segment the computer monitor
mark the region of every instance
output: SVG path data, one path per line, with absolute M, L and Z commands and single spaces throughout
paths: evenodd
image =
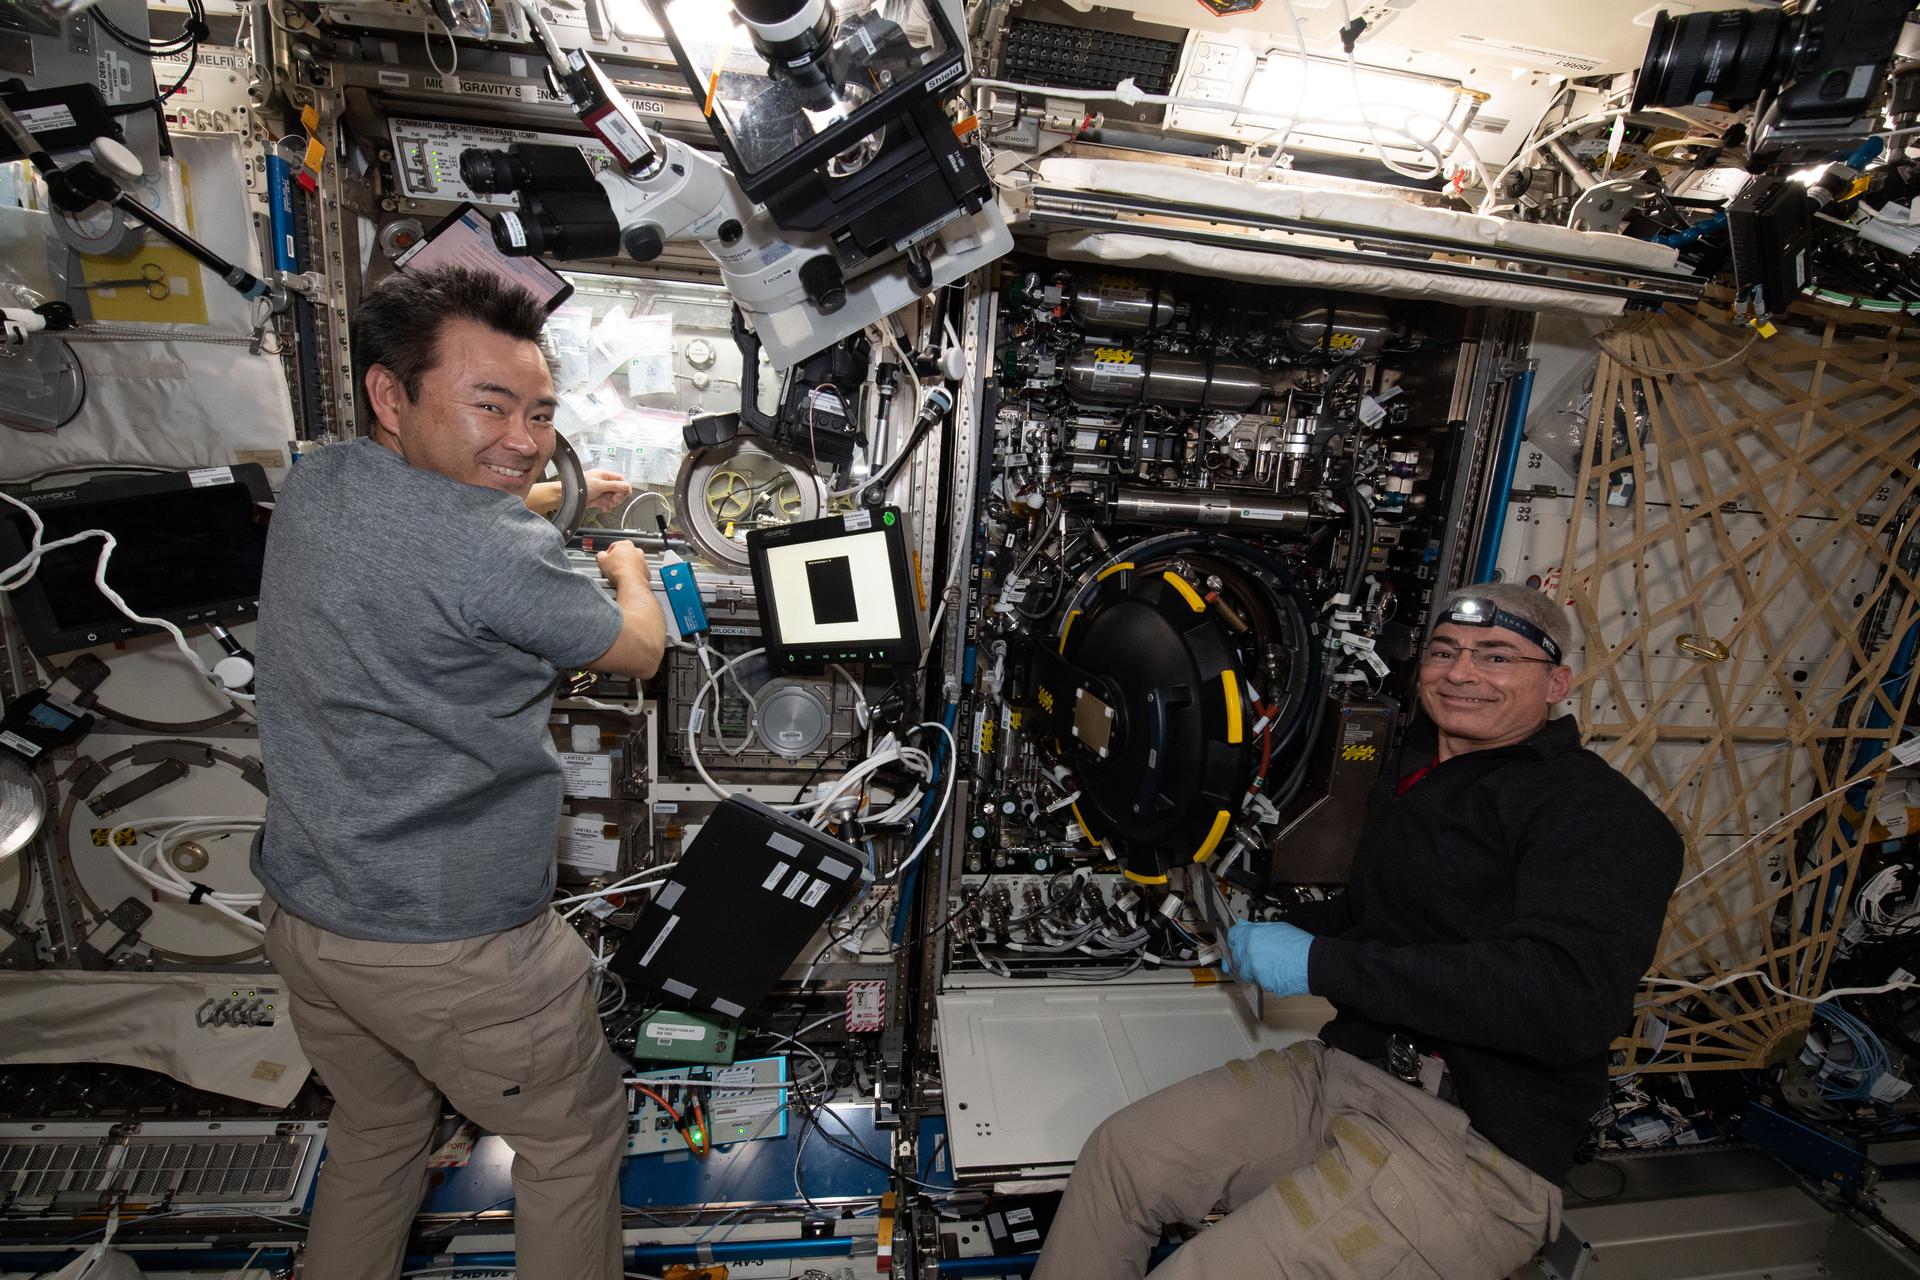
M 20 495 L 44 523 L 43 545 L 91 528 L 111 532 L 118 541 L 109 561 L 106 581 L 136 612 L 184 625 L 246 620 L 256 616 L 272 493 L 262 466 L 249 464 L 190 471 L 106 477 Z M 103 541 L 93 538 L 46 553 L 33 577 L 11 595 L 27 643 L 45 657 L 158 631 L 130 621 L 101 594 L 93 580 Z M 18 508 L 0 503 L 0 567 L 15 564 L 26 555 L 32 539 L 31 521 Z
M 753 530 L 746 539 L 770 666 L 775 670 L 846 661 L 910 665 L 918 661 L 922 647 L 920 594 L 904 520 L 897 508 L 865 509 L 813 521 Z

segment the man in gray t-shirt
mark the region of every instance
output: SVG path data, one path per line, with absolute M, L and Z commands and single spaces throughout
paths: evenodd
M 548 731 L 549 704 L 562 672 L 585 667 L 644 680 L 658 668 L 666 637 L 641 554 L 625 542 L 600 557 L 614 597 L 569 569 L 559 533 L 527 508 L 528 493 L 554 449 L 552 380 L 539 342 L 545 312 L 528 294 L 485 275 L 455 270 L 392 277 L 367 297 L 355 319 L 355 351 L 374 425 L 371 437 L 324 449 L 296 466 L 278 499 L 267 551 L 258 636 L 258 714 L 271 799 L 253 866 L 272 904 L 266 950 L 288 986 L 294 1029 L 336 1102 L 301 1275 L 307 1280 L 389 1280 L 398 1274 L 425 1183 L 425 1162 L 444 1093 L 462 1113 L 512 1146 L 518 1264 L 523 1274 L 612 1279 L 621 1275 L 617 1173 L 625 1139 L 625 1094 L 589 992 L 591 961 L 583 942 L 550 908 L 563 777 Z

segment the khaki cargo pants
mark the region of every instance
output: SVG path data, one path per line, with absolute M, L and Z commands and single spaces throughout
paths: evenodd
M 1470 1126 L 1466 1114 L 1348 1054 L 1303 1042 L 1205 1073 L 1140 1100 L 1106 1121 L 1087 1139 L 1052 1227 L 1033 1280 L 1138 1280 L 1164 1225 L 1197 1222 L 1218 1206 L 1230 1212 L 1155 1268 L 1153 1280 L 1304 1280 L 1492 1280 L 1510 1275 L 1559 1229 L 1560 1189 L 1502 1153 Z
M 351 939 L 328 932 L 282 908 L 270 911 L 265 950 L 289 990 L 291 1014 L 300 1043 L 335 1099 L 301 1280 L 393 1280 L 400 1272 L 409 1232 L 423 1197 L 429 1148 L 444 1093 L 457 1111 L 511 1147 L 518 1274 L 543 1280 L 618 1280 L 622 1273 L 618 1172 L 627 1133 L 622 1075 L 605 1042 L 589 989 L 589 957 L 584 942 L 550 910 L 516 929 L 447 943 L 385 943 Z

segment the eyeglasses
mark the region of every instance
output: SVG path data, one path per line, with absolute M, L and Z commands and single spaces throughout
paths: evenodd
M 1558 665 L 1554 660 L 1527 656 L 1500 650 L 1488 650 L 1436 641 L 1428 644 L 1422 651 L 1421 658 L 1423 665 L 1436 666 L 1449 666 L 1463 654 L 1470 656 L 1474 665 L 1486 667 L 1494 671 L 1515 671 L 1523 664 Z

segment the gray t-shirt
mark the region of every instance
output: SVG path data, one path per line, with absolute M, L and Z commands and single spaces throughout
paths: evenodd
M 564 776 L 546 726 L 559 669 L 580 667 L 606 653 L 621 632 L 622 613 L 593 581 L 569 570 L 559 532 L 514 497 L 412 467 L 387 447 L 364 438 L 318 451 L 295 466 L 277 501 L 266 553 L 257 642 L 257 710 L 270 798 L 252 869 L 276 901 L 331 932 L 378 941 L 448 941 L 516 927 L 550 901 Z

